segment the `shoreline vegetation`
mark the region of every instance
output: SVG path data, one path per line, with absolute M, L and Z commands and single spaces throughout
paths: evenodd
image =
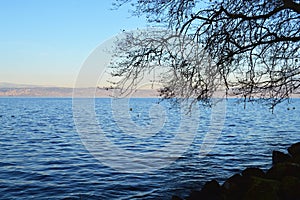
M 288 153 L 286 154 L 282 152 L 274 150 L 272 154 L 272 167 L 265 172 L 258 168 L 246 168 L 242 172 L 229 177 L 221 186 L 216 180 L 212 180 L 205 183 L 201 190 L 197 191 L 192 191 L 186 199 L 187 200 L 253 200 L 251 199 L 260 200 L 300 200 L 300 142 L 297 143 L 293 144 L 287 149 Z M 183 198 L 174 195 L 171 200 L 183 200 Z

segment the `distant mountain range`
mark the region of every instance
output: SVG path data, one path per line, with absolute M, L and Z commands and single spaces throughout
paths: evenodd
M 3 83 L 0 82 L 0 97 L 73 97 L 73 88 L 61 87 L 41 86 L 25 84 Z M 76 97 L 104 97 L 108 98 L 111 97 L 115 97 L 118 90 L 111 88 L 94 88 L 82 88 L 76 89 Z M 154 89 L 142 89 L 134 91 L 126 97 L 159 97 L 159 92 Z M 296 91 L 291 97 L 300 98 L 300 91 Z M 215 97 L 224 97 L 224 92 L 219 93 L 217 92 Z M 229 95 L 228 98 L 233 97 L 238 97 L 240 96 Z
M 4 83 L 0 83 L 0 97 L 73 97 L 73 88 L 59 87 L 55 87 L 41 86 L 24 84 Z M 79 97 L 110 97 L 115 96 L 116 90 L 109 88 L 81 88 L 76 90 L 76 96 Z M 150 90 L 144 89 L 146 90 L 139 90 L 135 91 L 129 96 L 136 97 L 158 97 L 158 92 L 155 90 Z

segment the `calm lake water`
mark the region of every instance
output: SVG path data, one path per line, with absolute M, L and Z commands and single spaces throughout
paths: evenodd
M 200 108 L 200 125 L 194 138 L 187 151 L 174 162 L 160 169 L 143 173 L 126 173 L 107 166 L 90 154 L 83 144 L 74 124 L 72 109 L 72 99 L 54 98 L 0 98 L 0 199 L 171 199 L 172 195 L 186 196 L 191 189 L 199 189 L 205 182 L 214 178 L 222 183 L 226 178 L 248 167 L 259 167 L 265 170 L 271 166 L 272 149 L 285 151 L 290 144 L 300 141 L 300 100 L 294 98 L 291 104 L 284 103 L 276 107 L 273 114 L 265 107 L 255 104 L 248 104 L 244 110 L 244 104 L 236 104 L 233 98 L 227 101 L 225 122 L 220 136 L 211 152 L 206 157 L 199 157 L 199 151 L 205 135 L 209 129 L 210 115 L 210 110 L 206 108 Z M 122 145 L 124 136 L 111 111 L 111 99 L 96 99 L 95 103 L 97 120 L 110 140 L 116 145 Z M 172 131 L 176 129 L 181 120 L 176 111 L 171 111 L 169 103 L 160 103 L 166 108 L 165 115 L 167 119 L 159 133 L 143 140 L 143 147 L 147 148 L 147 143 L 158 150 L 172 139 Z M 149 111 L 153 105 L 157 104 L 157 99 L 130 99 L 129 106 L 133 110 L 129 111 L 132 122 L 145 126 L 151 122 Z M 136 146 L 134 137 L 128 137 L 125 142 L 127 150 L 140 151 Z M 135 162 L 131 159 L 126 162 Z

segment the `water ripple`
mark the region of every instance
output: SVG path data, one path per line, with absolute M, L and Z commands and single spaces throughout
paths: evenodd
M 183 196 L 193 189 L 198 189 L 208 180 L 215 178 L 221 182 L 234 173 L 238 173 L 246 167 L 260 167 L 267 170 L 271 163 L 271 154 L 274 149 L 285 151 L 291 143 L 299 141 L 300 115 L 297 111 L 300 107 L 300 100 L 294 100 L 292 107 L 297 109 L 288 111 L 286 103 L 277 107 L 274 114 L 259 106 L 250 104 L 243 110 L 243 105 L 237 104 L 231 100 L 228 101 L 225 125 L 221 136 L 213 150 L 204 158 L 199 158 L 199 151 L 204 135 L 208 130 L 210 111 L 205 109 L 201 111 L 201 125 L 192 145 L 186 153 L 169 166 L 150 173 L 140 174 L 131 174 L 121 173 L 103 165 L 88 152 L 83 146 L 75 128 L 72 116 L 72 99 L 22 98 L 0 98 L 0 199 L 169 199 L 173 194 Z M 154 151 L 166 145 L 174 136 L 173 132 L 177 130 L 180 120 L 174 116 L 166 121 L 164 128 L 154 136 L 147 138 L 136 138 L 131 135 L 124 134 L 118 127 L 112 117 L 109 99 L 96 99 L 96 112 L 99 122 L 108 138 L 117 145 L 127 150 L 144 153 Z M 131 114 L 132 120 L 141 126 L 150 124 L 147 105 L 156 103 L 156 99 L 131 99 L 130 106 L 137 108 Z M 169 112 L 177 113 L 171 110 Z

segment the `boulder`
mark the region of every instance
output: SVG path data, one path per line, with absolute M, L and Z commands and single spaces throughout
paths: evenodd
M 296 199 L 300 199 L 300 179 L 291 176 L 287 176 L 283 178 L 281 184 L 281 199 L 287 199 L 285 200 Z
M 222 194 L 222 189 L 218 182 L 215 180 L 211 180 L 213 181 L 206 182 L 201 191 L 196 191 L 192 192 L 190 196 L 186 199 L 191 200 L 205 199 L 216 200 L 221 200 L 223 199 Z
M 296 163 L 300 165 L 300 155 L 296 155 L 292 157 L 291 162 Z
M 266 174 L 266 177 L 270 179 L 281 180 L 282 180 L 283 177 L 288 176 L 292 176 L 298 178 L 300 178 L 300 165 L 296 163 L 292 163 L 286 162 L 288 163 L 279 163 L 275 165 L 268 170 Z
M 216 180 L 209 181 L 205 184 L 201 191 L 195 191 L 191 192 L 187 200 L 236 200 L 240 199 L 249 200 L 255 199 L 256 200 L 272 200 L 281 199 L 285 200 L 294 199 L 300 199 L 300 142 L 292 145 L 288 148 L 289 155 L 279 151 L 273 151 L 272 156 L 273 165 L 266 173 L 258 168 L 247 168 L 240 174 L 236 174 L 227 179 L 221 187 Z M 181 198 L 173 195 L 172 200 L 181 200 Z
M 292 155 L 292 157 L 299 155 L 300 155 L 300 142 L 296 143 L 292 145 L 288 148 L 288 152 Z
M 208 197 L 215 197 L 211 199 L 220 199 L 222 191 L 222 189 L 218 182 L 215 180 L 211 180 L 213 181 L 206 182 L 206 183 L 202 189 L 201 192 L 203 196 Z
M 173 195 L 172 198 L 172 200 L 183 200 L 183 199 L 175 195 Z
M 259 200 L 276 200 L 281 198 L 279 198 L 280 190 L 280 183 L 279 181 L 262 178 L 256 177 L 252 177 L 251 180 L 252 178 L 251 184 L 248 190 L 245 194 L 242 199 L 247 200 L 254 200 L 252 199 Z
M 186 200 L 197 200 L 201 199 L 201 192 L 199 191 L 192 191 L 188 197 L 187 196 Z
M 257 177 L 261 177 L 261 178 L 265 177 L 265 173 L 263 172 L 264 171 L 258 168 L 247 168 L 243 171 L 242 172 L 242 176 L 245 177 L 253 177 L 253 176 Z
M 226 199 L 241 199 L 248 187 L 248 182 L 249 178 L 245 177 L 243 177 L 239 174 L 235 174 L 226 180 L 222 186 L 223 191 L 226 197 Z
M 272 159 L 273 165 L 278 163 L 287 162 L 291 160 L 291 156 L 282 152 L 278 151 L 273 151 L 272 154 Z

